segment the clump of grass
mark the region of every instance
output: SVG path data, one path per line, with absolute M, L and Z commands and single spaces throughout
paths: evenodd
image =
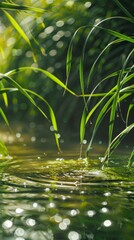
M 97 132 L 101 125 L 101 123 L 105 121 L 105 116 L 109 114 L 108 131 L 108 146 L 104 155 L 103 164 L 107 163 L 110 156 L 114 151 L 121 143 L 125 136 L 129 134 L 129 132 L 133 130 L 134 124 L 131 114 L 134 106 L 134 100 L 133 96 L 134 92 L 134 86 L 133 82 L 134 72 L 133 58 L 134 52 L 133 48 L 134 40 L 133 36 L 122 33 L 119 31 L 104 27 L 103 24 L 110 21 L 121 21 L 125 24 L 132 25 L 134 22 L 134 18 L 122 5 L 119 1 L 115 0 L 118 5 L 127 16 L 120 16 L 107 18 L 101 21 L 93 26 L 85 26 L 85 28 L 89 28 L 89 32 L 85 41 L 83 45 L 82 53 L 82 57 L 80 57 L 79 67 L 80 79 L 81 92 L 81 96 L 84 100 L 84 109 L 81 117 L 80 128 L 80 142 L 82 146 L 88 126 L 89 121 L 92 121 L 93 125 L 92 129 L 92 133 L 90 141 L 86 151 L 86 156 L 88 157 L 94 140 Z M 101 51 L 89 68 L 89 73 L 87 77 L 84 77 L 84 64 L 86 52 L 89 42 L 91 35 L 96 31 L 98 31 L 110 36 L 110 39 L 106 45 Z M 115 128 L 116 118 L 118 111 L 120 112 L 120 123 L 122 126 L 122 122 L 121 105 L 126 101 L 128 102 L 127 107 L 125 118 L 125 128 L 120 132 L 118 134 Z M 116 60 L 111 58 L 110 63 L 107 63 L 107 59 L 110 58 L 110 53 L 112 57 L 112 51 L 118 52 L 118 48 L 122 48 L 122 56 L 120 59 L 117 53 L 116 59 L 122 60 L 122 64 L 119 64 L 120 68 L 115 71 L 112 72 L 112 69 L 114 70 L 114 60 Z M 68 82 L 68 77 L 70 73 L 71 65 L 73 58 L 73 40 L 77 34 L 78 30 L 74 35 L 70 44 L 67 56 L 67 84 Z M 96 76 L 99 69 L 98 66 L 101 66 L 101 75 L 106 76 L 103 78 L 97 78 L 100 80 L 96 80 L 94 76 Z M 131 166 L 134 159 L 134 153 L 132 149 L 131 157 L 130 155 L 128 166 Z M 108 75 L 103 69 L 107 69 L 108 67 L 111 68 L 111 71 Z M 122 44 L 127 44 L 129 50 L 128 52 L 124 51 L 124 45 Z M 88 88 L 90 92 L 87 90 Z
M 61 151 L 58 136 L 58 128 L 56 119 L 55 114 L 53 110 L 48 101 L 39 94 L 29 89 L 26 89 L 19 84 L 13 77 L 16 73 L 19 73 L 23 71 L 23 72 L 27 70 L 38 71 L 42 72 L 44 74 L 53 81 L 55 82 L 62 87 L 66 89 L 66 86 L 57 78 L 55 76 L 44 70 L 39 68 L 29 67 L 22 68 L 18 69 L 18 68 L 5 73 L 0 73 L 0 93 L 3 97 L 6 108 L 8 105 L 8 98 L 7 96 L 9 93 L 19 91 L 19 93 L 23 94 L 31 103 L 44 117 L 46 119 L 52 124 L 54 131 L 55 140 L 59 151 Z M 35 57 L 31 41 L 23 29 L 20 25 L 15 19 L 8 11 L 10 10 L 21 11 L 29 11 L 37 13 L 43 13 L 46 11 L 43 9 L 21 5 L 19 5 L 11 3 L 2 2 L 1 4 L 0 2 L 0 8 L 6 16 L 15 30 L 19 33 L 20 37 L 26 42 L 32 51 L 33 55 L 33 59 L 36 63 L 36 57 Z M 34 99 L 35 97 L 40 99 L 43 103 L 45 103 L 48 109 L 49 115 L 39 106 L 37 104 L 35 100 Z M 0 152 L 1 156 L 9 155 L 6 147 L 2 141 L 0 141 Z M 0 113 L 6 124 L 9 126 L 9 122 L 5 113 L 4 114 L 4 109 L 0 108 Z M 9 87 L 7 88 L 4 87 L 4 81 L 8 82 Z

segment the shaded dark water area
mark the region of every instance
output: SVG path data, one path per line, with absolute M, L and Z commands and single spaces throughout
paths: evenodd
M 58 154 L 56 150 L 51 151 L 45 147 L 45 139 L 36 138 L 34 135 L 21 134 L 18 132 L 15 140 L 11 139 L 11 135 L 7 138 L 8 148 L 13 158 L 1 160 L 0 191 L 0 239 L 4 240 L 8 239 L 13 240 L 68 240 L 106 240 L 114 240 L 119 239 L 126 240 L 132 240 L 134 231 L 134 172 L 133 167 L 131 171 L 126 168 L 126 164 L 128 156 L 129 148 L 125 147 L 121 150 L 121 155 L 114 156 L 111 160 L 110 167 L 106 167 L 102 170 L 99 158 L 103 155 L 104 150 L 103 145 L 96 144 L 95 149 L 92 153 L 88 162 L 83 158 L 79 158 L 79 146 L 76 144 L 71 144 L 72 147 L 64 150 L 62 154 Z

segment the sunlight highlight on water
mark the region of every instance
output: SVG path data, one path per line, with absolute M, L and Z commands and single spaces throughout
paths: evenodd
M 18 137 L 16 146 L 10 142 L 10 146 L 12 150 L 16 155 L 8 161 L 6 167 L 2 168 L 0 193 L 1 215 L 0 223 L 1 225 L 0 237 L 3 240 L 9 239 L 20 240 L 34 239 L 43 240 L 61 239 L 68 240 L 80 240 L 87 239 L 91 240 L 98 239 L 104 239 L 108 240 L 113 237 L 116 240 L 120 239 L 127 240 L 127 234 L 131 235 L 133 232 L 133 226 L 134 222 L 133 218 L 134 198 L 134 180 L 133 169 L 129 174 L 128 180 L 128 169 L 115 167 L 114 166 L 101 169 L 101 164 L 99 159 L 100 153 L 91 156 L 89 162 L 88 160 L 73 154 L 76 150 L 67 154 L 58 154 L 58 152 L 51 152 L 44 147 L 46 144 L 33 133 L 29 136 L 30 144 L 24 140 L 23 136 Z M 31 141 L 32 136 L 36 138 L 36 141 Z M 101 148 L 99 143 L 99 150 Z M 117 237 L 115 235 L 116 231 Z

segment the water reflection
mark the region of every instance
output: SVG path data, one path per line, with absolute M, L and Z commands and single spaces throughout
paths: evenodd
M 24 146 L 21 140 L 18 145 L 10 146 L 13 152 L 16 148 L 16 155 L 11 159 L 1 173 L 0 187 L 0 239 L 4 240 L 8 239 L 23 240 L 56 240 L 60 239 L 65 240 L 86 240 L 95 239 L 99 240 L 120 239 L 124 240 L 129 239 L 133 239 L 133 231 L 134 221 L 133 217 L 134 201 L 134 184 L 133 169 L 129 174 L 129 179 L 126 167 L 118 168 L 109 168 L 101 170 L 97 155 L 93 156 L 88 165 L 83 158 L 79 159 L 71 153 L 68 155 L 59 156 L 48 151 L 44 151 L 44 147 L 38 146 L 36 137 L 35 141 L 31 141 L 31 146 Z

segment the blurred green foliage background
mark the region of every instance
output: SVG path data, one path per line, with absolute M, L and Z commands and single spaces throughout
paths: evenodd
M 12 69 L 27 66 L 33 66 L 45 69 L 57 76 L 61 81 L 66 82 L 66 58 L 69 45 L 75 31 L 79 29 L 73 40 L 73 61 L 68 83 L 69 88 L 79 94 L 81 93 L 78 68 L 80 56 L 82 55 L 82 50 L 89 32 L 92 28 L 94 24 L 98 23 L 102 20 L 110 17 L 119 16 L 124 14 L 114 1 L 102 0 L 93 0 L 89 1 L 85 0 L 36 0 L 20 0 L 16 1 L 7 1 L 12 3 L 45 9 L 44 14 L 27 11 L 8 11 L 22 28 L 30 40 L 32 47 L 28 45 L 12 25 L 2 10 L 0 10 L 0 72 L 5 73 Z M 20 83 L 23 87 L 34 90 L 48 100 L 55 112 L 59 123 L 64 125 L 73 129 L 79 129 L 80 118 L 84 105 L 83 99 L 73 97 L 68 93 L 64 93 L 63 89 L 58 86 L 42 74 L 38 72 L 25 71 L 25 73 L 16 75 L 16 81 Z M 92 80 L 88 88 L 84 88 L 86 93 L 90 92 L 101 79 L 107 75 L 121 68 L 123 60 L 129 52 L 132 45 L 124 42 L 108 48 L 97 65 L 92 76 Z M 89 72 L 92 65 L 95 60 L 100 53 L 110 41 L 115 38 L 98 28 L 92 34 L 86 42 L 84 64 L 84 80 L 86 85 Z M 42 117 L 21 94 L 14 93 L 9 95 L 9 106 L 6 110 L 6 113 L 12 121 L 12 116 L 19 120 L 26 118 L 37 120 Z M 124 24 L 122 19 L 113 18 L 112 20 L 104 22 L 101 26 L 118 31 L 123 34 L 132 35 L 134 26 L 129 23 Z M 122 4 L 132 13 L 134 2 L 122 0 Z M 108 89 L 115 84 L 113 79 L 109 85 L 103 85 L 103 90 Z M 32 57 L 34 52 L 36 60 Z

